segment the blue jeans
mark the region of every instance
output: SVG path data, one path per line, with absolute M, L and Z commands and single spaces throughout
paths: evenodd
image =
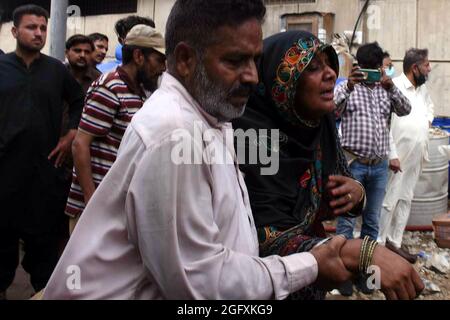
M 363 221 L 360 238 L 367 236 L 374 240 L 377 240 L 379 229 L 379 223 L 382 205 L 384 199 L 386 186 L 388 179 L 388 161 L 386 160 L 376 165 L 370 166 L 354 161 L 349 168 L 355 179 L 362 183 L 366 190 L 367 202 L 362 214 Z M 342 217 L 338 218 L 336 233 L 344 235 L 348 239 L 352 239 L 356 218 Z

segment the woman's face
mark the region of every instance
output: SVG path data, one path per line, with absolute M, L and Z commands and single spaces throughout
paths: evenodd
M 302 74 L 299 80 L 295 100 L 295 108 L 300 117 L 306 120 L 318 120 L 324 115 L 334 111 L 335 106 L 334 101 L 334 88 L 337 76 L 335 72 L 332 68 L 327 54 L 321 52 L 316 55 Z

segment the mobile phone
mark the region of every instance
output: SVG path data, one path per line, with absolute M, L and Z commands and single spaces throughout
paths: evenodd
M 381 71 L 377 69 L 362 69 L 358 70 L 363 74 L 363 80 L 367 82 L 375 83 L 376 82 L 380 82 L 381 78 Z

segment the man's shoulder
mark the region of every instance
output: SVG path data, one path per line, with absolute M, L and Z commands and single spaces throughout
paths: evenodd
M 193 106 L 186 105 L 186 103 L 179 94 L 165 90 L 156 90 L 146 102 L 139 112 L 135 115 L 130 125 L 137 131 L 141 138 L 147 146 L 166 140 L 181 130 L 191 133 L 191 128 L 196 121 L 202 121 L 200 117 L 196 113 Z
M 112 91 L 113 91 L 119 86 L 126 86 L 126 82 L 121 78 L 120 74 L 116 71 L 111 72 L 100 75 L 98 79 L 98 85 L 104 86 Z
M 15 53 L 13 52 L 9 52 L 11 53 L 5 53 L 0 55 L 0 61 L 1 63 L 5 63 L 6 61 L 6 63 L 11 62 L 15 60 Z
M 54 66 L 61 69 L 62 70 L 67 70 L 67 68 L 64 63 L 64 62 L 52 57 L 42 53 L 40 59 L 46 63 L 46 64 Z

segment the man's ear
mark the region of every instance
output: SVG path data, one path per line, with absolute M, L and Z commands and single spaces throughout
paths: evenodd
M 143 50 L 138 49 L 134 49 L 133 52 L 133 60 L 137 66 L 138 65 L 140 68 L 145 62 L 145 57 L 142 51 Z
M 14 38 L 17 39 L 18 35 L 18 32 L 17 27 L 13 26 L 11 30 L 11 32 Z
M 194 49 L 185 42 L 180 42 L 176 47 L 174 52 L 175 62 L 175 68 L 177 73 L 181 78 L 185 79 L 191 77 L 194 72 L 197 63 L 198 63 L 196 54 Z

